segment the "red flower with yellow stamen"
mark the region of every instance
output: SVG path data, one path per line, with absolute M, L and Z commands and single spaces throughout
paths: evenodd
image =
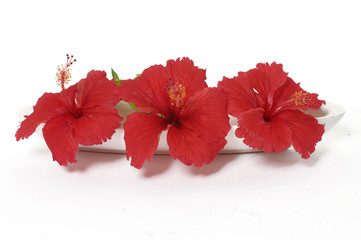
M 240 138 L 244 138 L 243 142 L 253 148 L 270 152 L 279 152 L 289 148 L 291 144 L 297 152 L 301 154 L 302 158 L 309 158 L 310 154 L 314 152 L 316 143 L 320 141 L 324 132 L 324 126 L 318 123 L 314 117 L 305 113 L 300 110 L 317 109 L 326 102 L 319 100 L 317 94 L 306 92 L 287 75 L 283 70 L 281 64 L 272 63 L 271 65 L 259 63 L 257 67 L 246 72 L 239 72 L 237 77 L 231 79 L 224 77 L 222 81 L 217 85 L 227 92 L 229 97 L 228 104 L 228 113 L 238 119 L 238 127 L 235 134 Z
M 89 145 L 100 144 L 111 138 L 114 133 L 116 128 L 120 127 L 122 118 L 118 115 L 118 111 L 114 107 L 121 99 L 117 92 L 115 83 L 107 79 L 105 71 L 93 71 L 89 72 L 86 78 L 81 80 L 76 84 L 58 93 L 45 93 L 39 99 L 34 108 L 34 112 L 27 117 L 21 124 L 15 135 L 17 141 L 28 137 L 33 134 L 36 129 L 41 123 L 45 123 L 42 132 L 45 140 L 52 154 L 54 162 L 55 160 L 61 165 L 65 165 L 77 162 L 75 158 L 78 145 Z
M 167 139 L 170 154 L 174 159 L 178 159 L 187 165 L 200 166 L 204 163 L 209 164 L 226 144 L 225 138 L 230 128 L 228 115 L 226 109 L 226 96 L 223 91 L 216 88 L 208 88 L 205 81 L 206 77 L 204 70 L 194 66 L 193 61 L 187 58 L 168 61 L 166 67 L 159 65 L 155 65 L 144 70 L 140 77 L 133 80 L 123 81 L 119 92 L 125 101 L 134 103 L 141 112 L 131 113 L 124 124 L 127 159 L 131 158 L 131 165 L 140 169 L 146 160 L 150 161 L 158 146 L 159 138 L 162 131 L 168 130 Z

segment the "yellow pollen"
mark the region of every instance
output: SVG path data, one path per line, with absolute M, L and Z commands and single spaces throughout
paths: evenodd
M 172 82 L 174 81 L 168 81 L 167 84 L 168 85 L 166 90 L 169 96 L 171 105 L 176 107 L 181 108 L 184 106 L 184 98 L 186 97 L 185 86 L 177 82 L 177 83 Z
M 70 71 L 71 69 L 62 65 L 60 66 L 58 66 L 56 76 L 56 82 L 58 86 L 61 86 L 63 84 L 69 84 L 70 81 L 72 76 L 71 75 Z
M 62 90 L 66 89 L 65 88 L 65 84 L 68 84 L 70 81 L 71 77 L 70 70 L 72 69 L 68 68 L 75 62 L 76 62 L 76 59 L 73 58 L 73 55 L 69 56 L 69 54 L 67 54 L 67 61 L 65 66 L 63 65 L 58 66 L 55 80 L 56 78 L 57 85 L 61 86 Z
M 310 93 L 301 90 L 300 91 L 296 91 L 290 98 L 292 103 L 296 106 L 302 106 L 307 104 L 306 100 L 307 102 L 313 98 L 307 95 Z

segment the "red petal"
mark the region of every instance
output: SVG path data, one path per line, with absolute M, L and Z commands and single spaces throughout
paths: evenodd
M 266 121 L 264 117 L 264 109 L 260 108 L 256 108 L 248 111 L 240 115 L 238 122 L 239 127 L 235 133 L 237 137 L 241 138 L 245 138 L 243 142 L 249 146 L 256 149 L 262 150 L 265 152 L 279 152 L 287 149 L 291 144 L 292 138 L 292 134 L 290 129 L 286 122 L 281 118 L 274 117 L 270 121 Z
M 52 152 L 53 160 L 58 162 L 61 165 L 67 165 L 69 161 L 69 163 L 75 163 L 77 162 L 75 158 L 78 147 L 78 143 L 75 142 L 73 137 L 71 124 L 75 119 L 68 115 L 69 116 L 62 116 L 56 117 L 51 120 L 44 126 L 43 131 L 43 135 L 46 142 L 51 152 Z
M 93 70 L 88 73 L 86 78 L 79 81 L 76 85 L 77 88 L 75 97 L 78 108 L 84 107 L 89 108 L 98 106 L 107 108 L 114 107 L 121 99 L 121 98 L 117 89 L 118 87 L 115 83 L 107 79 L 106 72 L 102 71 L 97 71 Z
M 247 73 L 251 83 L 252 87 L 261 95 L 265 102 L 267 101 L 270 104 L 272 104 L 271 100 L 273 96 L 274 91 L 278 88 L 283 85 L 287 78 L 287 73 L 283 71 L 283 67 L 282 64 L 277 64 L 274 62 L 270 65 L 267 63 L 264 64 L 262 63 L 257 64 L 257 68 L 249 70 Z
M 51 119 L 55 117 L 63 114 L 69 112 L 68 108 L 61 95 L 61 94 L 48 93 L 44 93 L 38 100 L 38 101 L 34 107 L 33 113 L 26 117 L 26 118 L 21 124 L 15 135 L 18 142 L 21 139 L 27 138 L 34 133 L 39 124 L 48 122 Z
M 140 77 L 138 77 L 134 80 L 122 81 L 122 85 L 119 90 L 120 94 L 125 101 L 134 103 L 138 109 L 144 112 L 151 112 L 169 117 L 171 114 L 169 97 L 165 90 L 166 84 L 167 79 L 168 81 L 168 76 L 166 73 L 165 67 L 161 65 L 154 65 L 144 70 Z
M 167 129 L 168 123 L 165 119 L 153 114 L 140 113 L 136 112 L 131 114 L 127 116 L 127 120 L 124 125 L 124 129 L 125 133 L 124 138 L 126 146 L 127 154 L 127 159 L 131 158 L 131 165 L 139 169 L 142 167 L 146 159 L 150 161 L 152 157 L 158 146 L 159 139 L 161 132 Z
M 286 110 L 277 115 L 277 118 L 282 118 L 288 125 L 292 132 L 292 143 L 294 148 L 297 152 L 301 154 L 302 158 L 309 158 L 311 153 L 313 153 L 315 150 L 316 143 L 320 141 L 324 132 L 324 126 L 318 123 L 318 121 L 312 116 L 304 113 L 298 110 Z
M 213 161 L 219 150 L 220 150 L 226 145 L 227 141 L 223 138 L 215 142 L 211 142 L 207 143 L 197 136 L 192 130 L 184 128 L 179 128 L 172 126 L 168 129 L 167 140 L 169 147 L 170 154 L 174 159 L 178 159 L 188 166 L 194 164 L 194 166 L 198 167 L 202 166 L 203 163 L 208 164 Z
M 229 118 L 226 110 L 227 102 L 226 97 L 223 91 L 219 89 L 215 88 L 206 88 L 200 91 L 199 91 L 193 96 L 189 98 L 180 114 L 180 123 L 182 127 L 187 128 L 193 131 L 196 135 L 201 137 L 203 141 L 208 142 L 214 142 L 220 139 L 225 137 L 230 129 Z
M 306 110 L 311 108 L 317 110 L 323 104 L 326 102 L 318 99 L 318 94 L 313 93 L 309 93 L 301 88 L 299 82 L 297 85 L 291 78 L 287 78 L 287 80 L 284 85 L 279 88 L 275 91 L 274 98 L 274 109 L 282 108 L 283 109 L 299 109 Z
M 257 96 L 250 84 L 248 76 L 246 73 L 242 73 L 240 72 L 238 76 L 231 79 L 224 77 L 222 81 L 218 83 L 218 87 L 223 88 L 228 95 L 228 103 L 227 110 L 230 115 L 236 116 L 241 113 L 250 109 L 257 108 L 260 104 L 257 98 Z
M 112 109 L 102 108 L 97 107 L 90 109 L 83 109 L 82 116 L 74 121 L 73 126 L 74 138 L 79 144 L 86 145 L 100 144 L 106 141 L 111 138 L 114 133 L 116 128 L 120 127 L 122 118 L 118 115 L 118 111 L 116 109 Z
M 195 66 L 194 65 L 193 61 L 188 58 L 181 58 L 183 59 L 178 58 L 177 60 L 168 60 L 166 68 L 168 74 L 168 78 L 170 78 L 176 83 L 182 84 L 185 87 L 187 95 L 185 101 L 189 97 L 193 96 L 196 92 L 201 90 L 207 87 L 206 81 L 206 71 Z

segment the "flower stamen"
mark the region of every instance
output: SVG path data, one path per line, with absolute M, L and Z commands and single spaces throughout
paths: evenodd
M 67 61 L 65 66 L 63 65 L 61 65 L 57 67 L 56 80 L 58 86 L 62 86 L 61 87 L 63 91 L 65 88 L 65 84 L 69 84 L 71 77 L 70 68 L 69 68 L 75 61 L 76 63 L 76 59 L 73 58 L 73 55 L 69 56 L 69 54 L 67 54 Z
M 184 104 L 184 99 L 186 96 L 185 86 L 184 86 L 180 83 L 176 82 L 176 84 L 170 77 L 167 81 L 167 86 L 165 90 L 166 90 L 169 96 L 171 105 L 176 107 L 179 108 L 183 108 Z
M 302 106 L 307 105 L 310 100 L 312 100 L 312 97 L 308 95 L 310 94 L 308 92 L 300 90 L 301 91 L 297 91 L 289 98 L 291 99 L 291 103 L 295 105 L 296 106 Z

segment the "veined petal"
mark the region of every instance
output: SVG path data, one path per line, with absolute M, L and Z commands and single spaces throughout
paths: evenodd
M 62 115 L 64 116 L 59 116 L 51 119 L 48 123 L 46 123 L 43 129 L 43 135 L 48 147 L 52 153 L 53 160 L 58 162 L 61 165 L 67 165 L 69 161 L 69 163 L 76 163 L 77 161 L 75 158 L 78 147 L 78 143 L 74 140 L 71 126 L 74 119 L 70 115 L 66 116 Z
M 76 85 L 75 101 L 78 107 L 92 108 L 93 107 L 102 107 L 107 108 L 114 107 L 121 99 L 118 91 L 117 90 L 118 86 L 113 82 L 107 79 L 105 71 L 97 71 L 93 70 L 88 73 L 86 78 L 79 81 Z
M 199 136 L 205 142 L 212 142 L 219 141 L 220 139 L 225 137 L 230 129 L 229 120 L 226 108 L 227 106 L 227 101 L 225 93 L 221 89 L 213 88 L 206 88 L 200 91 L 199 91 L 193 96 L 189 98 L 181 112 L 179 118 L 180 123 L 183 128 L 187 128 L 193 131 L 195 135 Z
M 238 76 L 230 79 L 225 77 L 224 76 L 222 81 L 218 83 L 218 87 L 222 88 L 228 95 L 228 101 L 227 110 L 230 115 L 236 116 L 245 111 L 259 107 L 260 103 L 255 92 L 254 92 L 249 80 L 247 73 L 239 72 Z
M 135 104 L 140 111 L 145 112 L 152 112 L 158 114 L 162 114 L 167 117 L 171 115 L 170 100 L 168 95 L 165 90 L 168 77 L 165 67 L 161 65 L 154 65 L 144 70 L 140 77 L 138 77 L 133 80 L 122 81 L 122 85 L 119 89 L 119 93 L 126 102 L 131 102 Z
M 239 114 L 238 123 L 239 128 L 236 129 L 235 135 L 240 138 L 244 138 L 243 142 L 247 145 L 255 149 L 262 150 L 265 152 L 279 152 L 287 149 L 291 145 L 292 139 L 292 133 L 289 126 L 287 124 L 282 118 L 275 117 L 270 120 L 266 121 L 264 116 L 265 110 L 261 108 L 257 108 L 248 111 L 240 115 Z
M 306 91 L 301 88 L 299 82 L 297 85 L 291 78 L 287 78 L 286 82 L 280 87 L 275 91 L 274 98 L 274 110 L 281 109 L 300 109 L 304 110 L 311 109 L 317 110 L 323 104 L 326 102 L 318 99 L 318 94 L 310 93 Z
M 89 109 L 83 109 L 82 116 L 74 121 L 73 126 L 74 138 L 79 144 L 86 145 L 100 144 L 106 141 L 111 138 L 114 133 L 116 128 L 120 127 L 120 123 L 122 119 L 118 114 L 117 110 L 113 108 L 105 108 L 96 107 Z
M 186 57 L 175 60 L 167 60 L 166 70 L 169 78 L 175 83 L 182 84 L 186 90 L 186 94 L 185 101 L 192 96 L 198 91 L 202 90 L 202 89 L 207 87 L 206 81 L 206 70 L 199 68 L 194 65 L 193 61 Z
M 170 155 L 175 159 L 179 159 L 181 161 L 186 165 L 190 165 L 194 164 L 194 166 L 198 167 L 202 166 L 203 163 L 208 164 L 213 161 L 218 152 L 223 149 L 227 142 L 224 138 L 219 139 L 218 141 L 206 143 L 191 130 L 186 128 L 180 128 L 173 126 L 171 126 L 168 131 L 167 136 L 167 143 L 168 141 Z
M 39 124 L 48 122 L 51 119 L 55 117 L 63 114 L 69 111 L 67 104 L 63 100 L 59 93 L 44 93 L 38 100 L 34 108 L 33 113 L 28 116 L 25 116 L 26 119 L 22 122 L 19 128 L 16 133 L 16 140 L 18 141 L 21 139 L 27 138 L 34 133 Z
M 131 156 L 131 165 L 139 169 L 142 167 L 146 159 L 150 161 L 152 157 L 158 146 L 159 140 L 160 135 L 162 131 L 167 129 L 168 123 L 165 119 L 154 114 L 140 113 L 136 112 L 127 116 L 127 120 L 124 125 L 124 129 L 125 133 L 124 138 L 126 146 L 126 154 L 128 161 Z
M 282 118 L 288 125 L 292 132 L 292 143 L 294 148 L 297 152 L 301 154 L 301 157 L 306 159 L 310 157 L 310 154 L 315 151 L 315 147 L 317 142 L 321 141 L 324 130 L 324 126 L 318 123 L 317 119 L 310 115 L 304 113 L 299 110 L 285 110 L 278 114 L 276 118 Z
M 278 88 L 283 85 L 286 80 L 288 73 L 284 72 L 282 64 L 277 64 L 274 62 L 270 65 L 267 63 L 261 63 L 257 64 L 257 68 L 249 70 L 247 73 L 251 83 L 252 87 L 261 95 L 265 102 L 268 101 L 269 104 L 272 104 L 272 100 L 274 91 Z

